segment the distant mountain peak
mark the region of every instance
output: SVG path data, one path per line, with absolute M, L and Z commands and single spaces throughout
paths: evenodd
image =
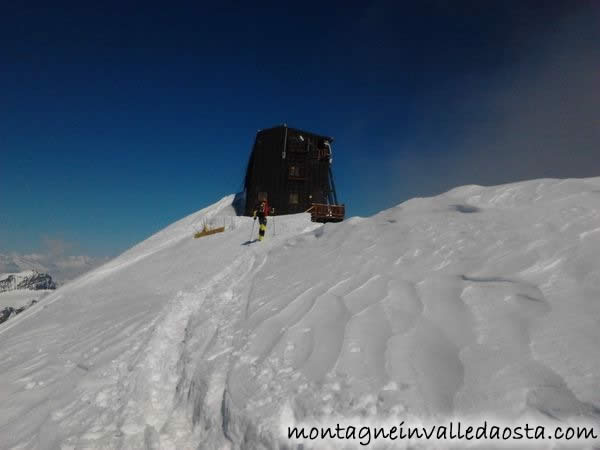
M 56 285 L 51 276 L 45 273 L 41 273 L 33 270 L 23 271 L 24 272 L 5 274 L 0 275 L 0 292 L 28 289 L 29 290 L 49 290 L 56 289 Z

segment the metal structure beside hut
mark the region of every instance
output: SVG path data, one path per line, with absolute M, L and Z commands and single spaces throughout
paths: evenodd
M 245 182 L 246 202 L 245 215 L 252 215 L 254 206 L 259 200 L 266 199 L 277 215 L 310 212 L 313 221 L 322 222 L 338 222 L 343 220 L 345 215 L 345 206 L 338 203 L 331 167 L 332 161 L 332 138 L 281 125 L 273 128 L 262 130 L 257 133 L 246 171 Z

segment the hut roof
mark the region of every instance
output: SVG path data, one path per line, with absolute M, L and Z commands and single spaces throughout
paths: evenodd
M 329 142 L 333 142 L 334 138 L 331 137 L 326 135 L 316 134 L 316 133 L 288 126 L 286 124 L 283 124 L 275 126 L 268 128 L 259 130 L 259 132 L 261 132 L 273 130 L 283 128 L 288 128 L 288 130 L 291 130 L 299 133 L 313 136 L 325 139 L 329 141 Z

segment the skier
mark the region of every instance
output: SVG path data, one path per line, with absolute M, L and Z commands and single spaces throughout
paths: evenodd
M 266 230 L 267 221 L 267 217 L 269 213 L 269 208 L 268 204 L 264 199 L 256 204 L 253 214 L 254 220 L 258 217 L 259 221 L 259 235 L 258 240 L 263 241 Z

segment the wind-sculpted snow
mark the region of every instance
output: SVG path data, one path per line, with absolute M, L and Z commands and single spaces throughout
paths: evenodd
M 0 441 L 8 448 L 275 448 L 292 445 L 279 434 L 282 416 L 304 421 L 362 417 L 374 421 L 409 415 L 423 418 L 456 416 L 507 417 L 531 414 L 563 420 L 576 416 L 600 423 L 600 326 L 600 180 L 539 180 L 495 187 L 464 186 L 437 197 L 412 200 L 368 218 L 352 218 L 340 224 L 314 225 L 305 214 L 271 219 L 265 243 L 245 245 L 253 226 L 251 218 L 229 216 L 233 195 L 178 222 L 96 270 L 63 287 L 0 328 Z M 227 232 L 196 240 L 192 238 L 194 223 L 222 219 Z

